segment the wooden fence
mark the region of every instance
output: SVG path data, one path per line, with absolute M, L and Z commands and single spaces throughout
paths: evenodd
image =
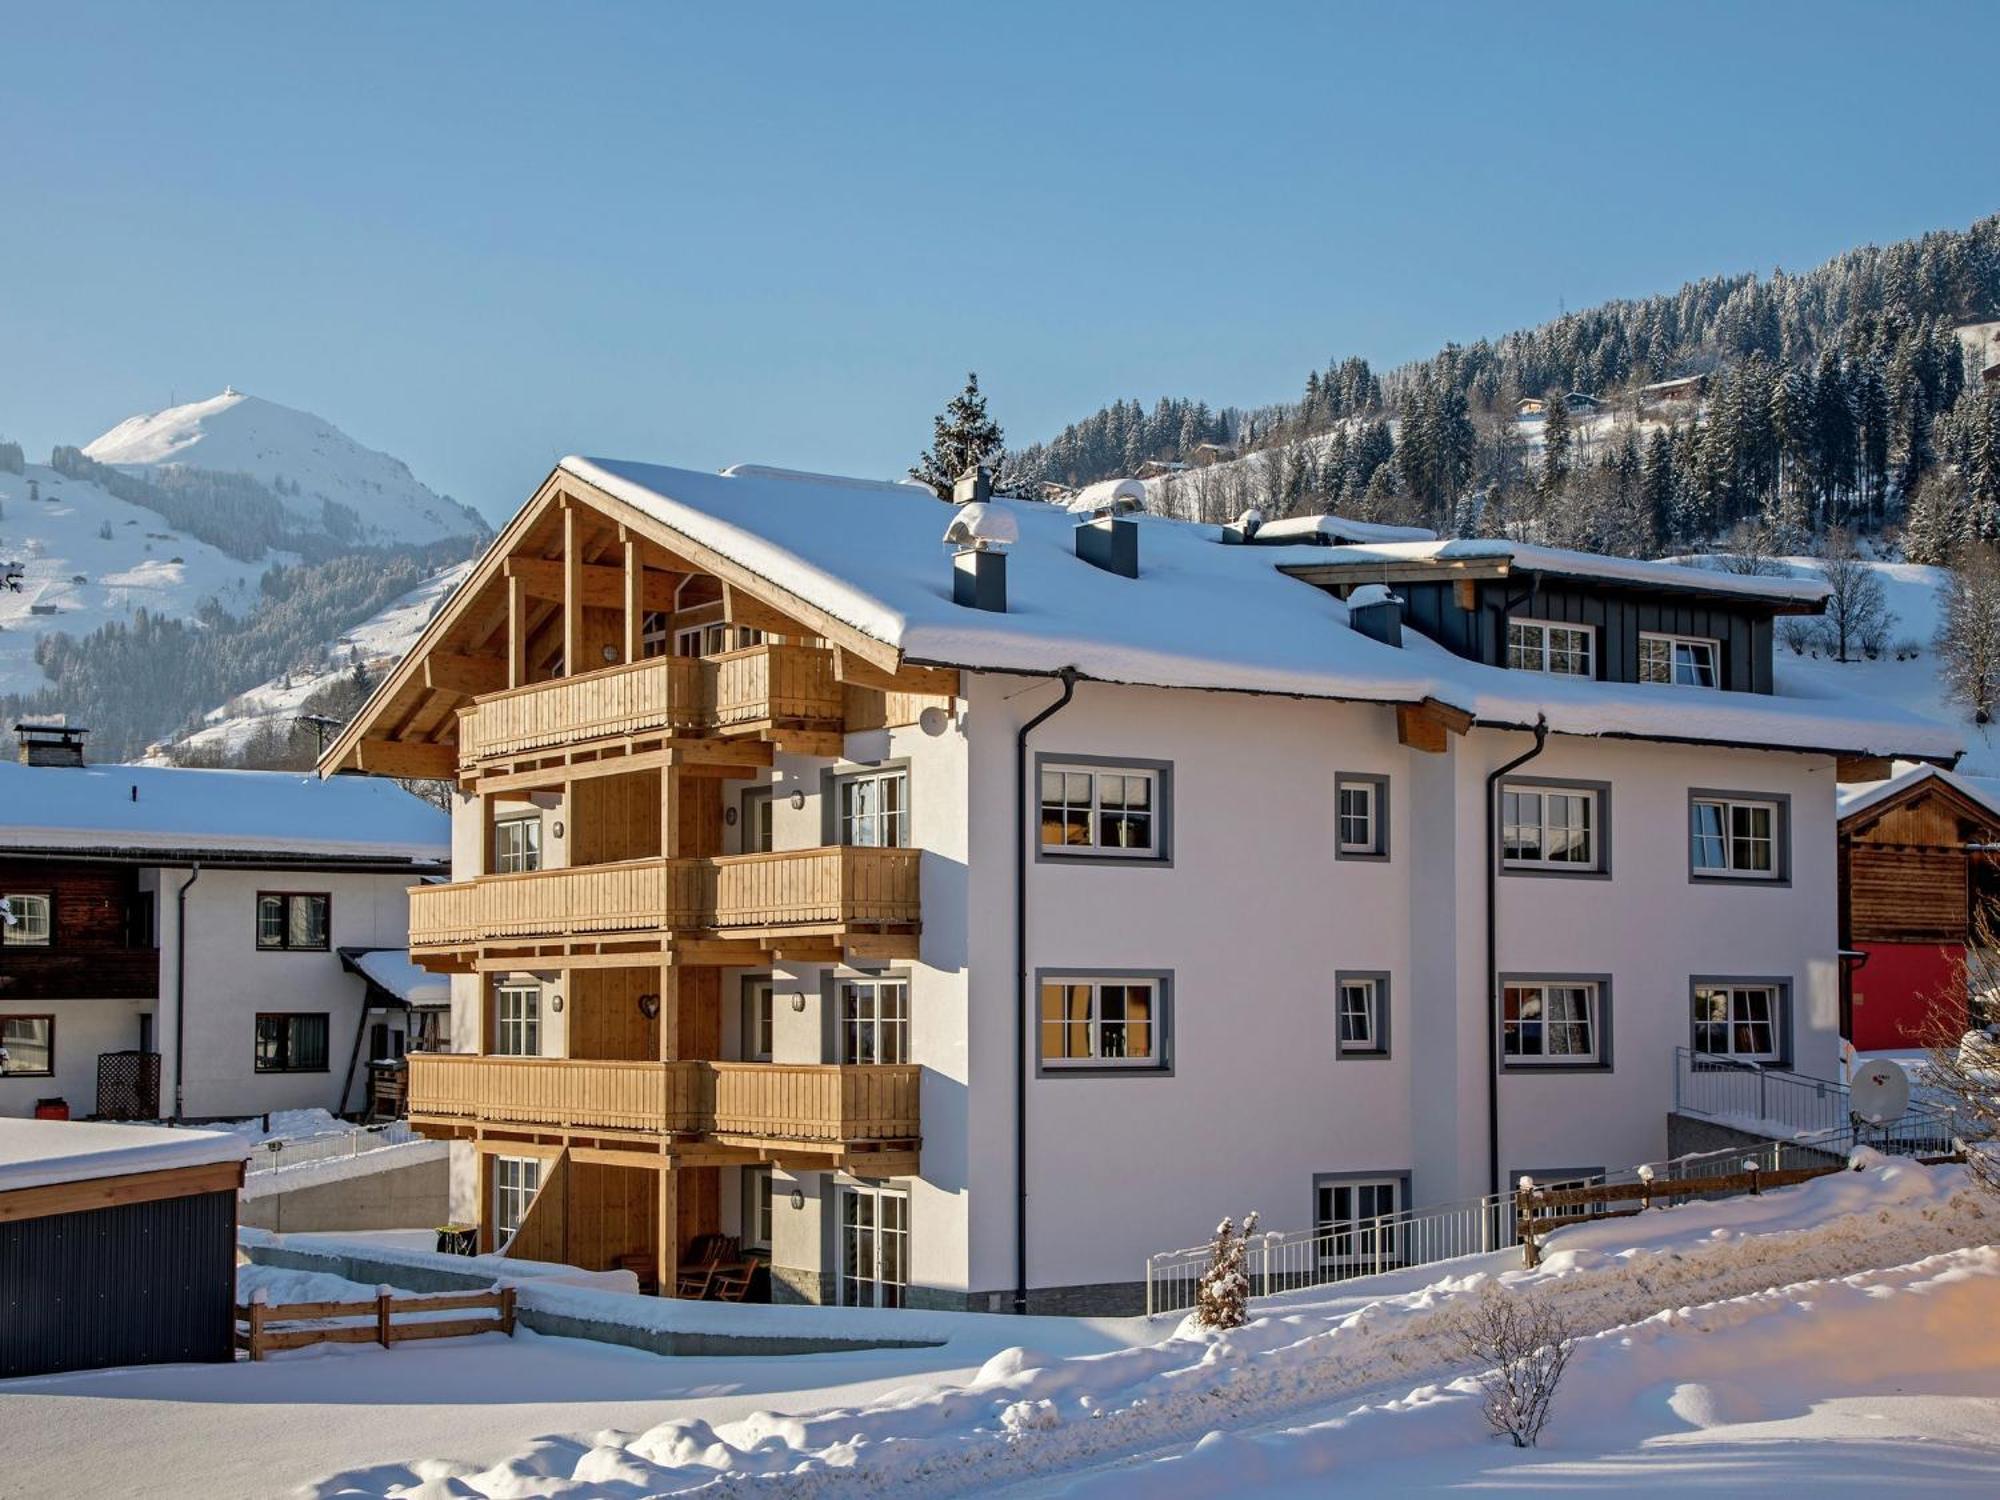
M 1824 1165 L 1776 1170 L 1747 1170 L 1699 1178 L 1679 1178 L 1591 1184 L 1560 1189 L 1520 1188 L 1515 1193 L 1517 1232 L 1526 1267 L 1533 1268 L 1541 1262 L 1540 1238 L 1557 1229 L 1610 1217 L 1628 1216 L 1678 1201 L 1715 1195 L 1758 1194 L 1763 1190 L 1787 1186 L 1848 1169 L 1845 1160 Z
M 255 1294 L 249 1302 L 236 1304 L 236 1348 L 247 1350 L 251 1361 L 260 1360 L 266 1353 L 324 1343 L 378 1343 L 385 1349 L 398 1342 L 502 1332 L 512 1337 L 515 1323 L 515 1288 L 498 1285 L 486 1292 L 396 1297 L 384 1288 L 373 1299 L 272 1304 Z M 453 1311 L 484 1312 L 490 1316 L 408 1321 L 414 1315 Z M 327 1323 L 319 1320 L 369 1317 L 368 1323 Z

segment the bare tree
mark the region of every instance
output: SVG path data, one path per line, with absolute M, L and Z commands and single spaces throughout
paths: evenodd
M 1971 940 L 1959 967 L 1958 982 L 1931 999 L 1923 1033 L 1928 1065 L 1923 1076 L 1926 1087 L 1948 1100 L 1960 1138 L 1967 1143 L 1966 1164 L 1971 1178 L 1991 1195 L 2000 1197 L 2000 946 L 2000 925 L 1990 902 L 1974 911 Z
M 1576 1344 L 1575 1332 L 1549 1295 L 1517 1294 L 1490 1282 L 1460 1315 L 1454 1329 L 1460 1350 L 1479 1365 L 1484 1415 L 1493 1432 L 1507 1435 L 1517 1448 L 1534 1447 L 1551 1414 L 1552 1401 Z
M 1195 1316 L 1197 1324 L 1205 1328 L 1228 1329 L 1241 1326 L 1247 1321 L 1250 1284 L 1245 1264 L 1249 1242 L 1256 1230 L 1258 1215 L 1253 1212 L 1245 1217 L 1240 1235 L 1231 1219 L 1225 1218 L 1218 1226 L 1210 1247 L 1210 1262 L 1197 1283 Z
M 1773 555 L 1770 534 L 1763 525 L 1747 520 L 1737 523 L 1725 541 L 1726 550 L 1717 554 L 1715 560 L 1722 571 L 1743 576 L 1787 576 L 1788 569 Z
M 1950 570 L 1935 645 L 1940 657 L 1940 675 L 1949 693 L 1971 710 L 1976 723 L 1985 724 L 1991 720 L 1996 700 L 2000 700 L 2000 554 L 1986 544 L 1962 550 Z
M 1839 661 L 1849 661 L 1850 646 L 1884 638 L 1895 617 L 1887 608 L 1885 591 L 1875 571 L 1860 555 L 1852 534 L 1841 527 L 1828 530 L 1821 554 L 1820 570 L 1830 589 L 1825 619 Z

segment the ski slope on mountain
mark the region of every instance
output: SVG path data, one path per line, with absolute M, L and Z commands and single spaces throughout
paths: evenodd
M 205 714 L 202 728 L 147 757 L 148 763 L 165 763 L 176 753 L 219 751 L 234 755 L 261 728 L 271 724 L 285 730 L 310 697 L 352 671 L 358 661 L 375 681 L 401 660 L 437 611 L 470 572 L 476 560 L 468 559 L 434 575 L 374 616 L 328 643 L 321 661 L 310 670 L 298 671 L 267 681 Z
M 472 510 L 427 488 L 398 458 L 364 447 L 318 416 L 228 388 L 216 397 L 126 419 L 83 449 L 88 458 L 139 473 L 170 466 L 248 474 L 277 490 L 280 501 L 306 528 L 321 525 L 324 499 L 346 507 L 358 515 L 365 544 L 422 543 L 450 537 L 483 535 L 486 526 Z
M 176 618 L 191 617 L 202 600 L 213 596 L 231 613 L 242 614 L 258 603 L 260 575 L 273 564 L 296 562 L 289 554 L 271 554 L 256 562 L 240 561 L 170 527 L 158 514 L 116 498 L 89 481 L 67 477 L 46 466 L 30 464 L 23 475 L 0 472 L 0 572 L 20 571 L 19 590 L 0 588 L 0 692 L 32 692 L 47 684 L 33 654 L 41 636 L 59 631 L 82 637 L 109 622 L 128 620 L 141 609 Z

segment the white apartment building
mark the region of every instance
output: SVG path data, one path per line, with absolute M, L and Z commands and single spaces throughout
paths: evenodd
M 1820 585 L 1317 521 L 1221 529 L 1128 513 L 1137 485 L 1095 485 L 1070 510 L 989 496 L 970 478 L 957 512 L 918 487 L 742 467 L 720 474 L 569 458 L 549 477 L 322 767 L 459 776 L 452 884 L 417 893 L 412 957 L 453 975 L 455 1052 L 412 1065 L 412 1120 L 453 1141 L 457 1209 L 513 1254 L 652 1268 L 662 1290 L 720 1234 L 767 1264 L 774 1298 L 985 1309 L 1131 1310 L 1148 1253 L 1199 1242 L 1225 1213 L 1292 1230 L 1480 1196 L 1524 1173 L 1555 1180 L 1663 1155 L 1677 1046 L 1837 1077 L 1836 786 L 1896 755 L 1950 762 L 1952 734 L 1885 706 L 1775 692 L 1772 618 L 1822 608 Z

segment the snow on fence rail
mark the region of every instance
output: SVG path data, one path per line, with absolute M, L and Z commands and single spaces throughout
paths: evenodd
M 403 1119 L 377 1125 L 365 1126 L 304 1138 L 275 1138 L 262 1142 L 247 1164 L 248 1173 L 266 1172 L 313 1162 L 352 1157 L 370 1151 L 422 1139 Z
M 381 1287 L 373 1299 L 272 1304 L 259 1289 L 247 1303 L 237 1303 L 235 1343 L 255 1362 L 270 1352 L 326 1342 L 378 1343 L 385 1349 L 398 1342 L 502 1332 L 512 1337 L 515 1323 L 515 1287 L 497 1285 L 485 1292 L 396 1297 L 390 1287 Z M 492 1316 L 445 1319 L 435 1315 L 455 1311 L 488 1311 Z
M 1581 1179 L 1537 1186 L 1532 1213 L 1523 1213 L 1518 1190 L 1376 1217 L 1257 1236 L 1245 1259 L 1254 1299 L 1523 1246 L 1522 1224 L 1530 1224 L 1529 1239 L 1567 1223 L 1607 1216 L 1606 1210 L 1559 1218 L 1553 1210 L 1586 1202 L 1638 1199 L 1648 1207 L 1753 1192 L 1839 1169 L 1859 1143 L 1906 1154 L 1949 1151 L 1951 1146 L 1909 1136 L 1858 1141 L 1852 1123 L 1797 1139 L 1694 1154 Z M 1195 1288 L 1209 1264 L 1210 1246 L 1204 1245 L 1150 1255 L 1145 1266 L 1146 1310 L 1149 1317 L 1187 1312 L 1195 1305 Z

